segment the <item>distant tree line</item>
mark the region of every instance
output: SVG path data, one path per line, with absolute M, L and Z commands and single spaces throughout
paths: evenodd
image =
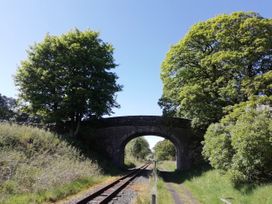
M 35 117 L 21 110 L 19 104 L 18 106 L 18 101 L 14 98 L 5 96 L 1 94 L 0 95 L 0 121 L 5 121 L 21 123 L 28 124 L 35 124 L 40 123 L 40 121 L 39 117 Z
M 16 100 L 10 97 L 6 97 L 6 96 L 0 94 L 0 120 L 9 120 L 13 118 L 15 114 Z

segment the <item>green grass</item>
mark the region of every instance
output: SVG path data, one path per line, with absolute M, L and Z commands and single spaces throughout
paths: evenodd
M 37 128 L 0 123 L 0 203 L 39 203 L 56 201 L 99 182 L 103 181 L 102 173 L 99 166 L 91 159 L 83 155 L 80 150 L 76 148 L 59 136 Z
M 229 201 L 233 204 L 251 204 L 255 203 L 266 204 L 272 204 L 272 184 L 260 185 L 245 185 L 238 189 L 234 188 L 228 176 L 217 170 L 206 170 L 199 171 L 201 170 L 194 170 L 189 172 L 183 173 L 173 173 L 173 175 L 170 182 L 176 183 L 178 184 L 182 183 L 190 190 L 194 197 L 204 204 L 222 204 L 221 198 L 225 199 Z
M 2 204 L 24 204 L 33 203 L 38 204 L 48 202 L 55 202 L 64 198 L 70 195 L 75 194 L 96 184 L 104 181 L 107 177 L 97 177 L 96 178 L 92 177 L 77 180 L 72 182 L 47 191 L 42 191 L 35 193 L 31 193 L 17 194 L 13 195 L 4 201 L 3 200 Z
M 156 193 L 157 197 L 156 199 L 158 204 L 170 204 L 174 202 L 174 201 L 171 194 L 167 188 L 167 187 L 162 178 L 158 176 L 157 179 L 157 184 L 155 180 L 155 176 L 154 171 L 150 176 L 149 180 L 149 184 L 142 187 L 140 194 L 138 195 L 136 199 L 135 204 L 147 204 L 151 203 L 151 195 L 155 189 L 154 187 L 156 187 L 153 185 L 156 185 L 157 191 Z
M 168 190 L 163 180 L 159 177 L 158 179 L 157 186 L 157 200 L 158 204 L 166 204 L 170 203 L 168 204 L 174 203 L 174 201 L 171 194 Z
M 232 203 L 243 204 L 258 203 L 267 204 L 272 203 L 272 185 L 257 186 L 247 185 L 239 189 L 235 189 L 231 183 L 229 178 L 227 175 L 223 175 L 217 170 L 211 170 L 204 173 L 199 177 L 192 177 L 191 179 L 184 181 L 184 185 L 189 188 L 196 197 L 203 203 L 222 203 L 219 198 L 223 198 L 228 200 Z
M 175 171 L 176 169 L 176 161 L 173 161 L 167 160 L 165 161 L 158 161 L 157 164 L 157 168 L 162 171 Z

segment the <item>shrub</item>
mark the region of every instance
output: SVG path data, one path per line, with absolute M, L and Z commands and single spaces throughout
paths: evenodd
M 232 136 L 232 145 L 234 149 L 235 153 L 232 160 L 232 169 L 236 170 L 242 173 L 247 180 L 252 181 L 261 181 L 266 180 L 272 178 L 272 114 L 268 111 L 264 111 L 250 110 L 245 114 L 241 115 L 234 126 L 230 129 L 230 133 Z
M 228 170 L 226 169 L 230 168 L 232 156 L 233 156 L 233 149 L 231 145 L 231 139 L 230 134 L 226 131 L 224 126 L 220 123 L 216 123 L 209 126 L 206 133 L 204 138 L 205 140 L 205 144 L 203 148 L 203 153 L 205 158 L 209 160 L 210 163 L 214 168 L 219 169 Z
M 231 176 L 232 180 L 235 184 L 246 182 L 260 182 L 271 181 L 272 175 L 272 117 L 271 110 L 268 108 L 249 107 L 250 102 L 235 106 L 230 114 L 226 116 L 218 123 L 210 125 L 205 135 L 204 140 L 203 154 L 205 158 L 209 160 L 212 166 L 217 169 L 222 169 L 228 171 Z

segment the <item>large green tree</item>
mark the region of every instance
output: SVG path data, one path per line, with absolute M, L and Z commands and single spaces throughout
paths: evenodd
M 262 94 L 261 84 L 249 88 L 252 81 L 258 76 L 272 70 L 272 19 L 267 19 L 262 17 L 256 13 L 250 12 L 237 12 L 229 15 L 220 15 L 203 22 L 198 23 L 192 27 L 185 37 L 176 44 L 172 46 L 162 64 L 161 75 L 163 83 L 163 96 L 158 103 L 164 108 L 164 113 L 187 118 L 192 120 L 192 124 L 199 129 L 205 130 L 211 123 L 219 120 L 224 114 L 224 108 L 249 99 L 248 91 L 255 91 L 255 95 Z
M 125 152 L 127 155 L 127 157 L 129 157 L 133 158 L 137 160 L 144 160 L 150 153 L 151 155 L 151 151 L 149 147 L 149 143 L 147 141 L 144 137 L 140 137 L 135 139 L 134 139 L 129 142 L 126 146 L 125 148 Z
M 121 90 L 121 86 L 116 83 L 117 77 L 111 70 L 117 66 L 114 61 L 113 54 L 113 47 L 108 43 L 103 42 L 99 37 L 99 33 L 89 30 L 81 32 L 77 28 L 69 32 L 59 36 L 47 35 L 43 41 L 35 44 L 29 48 L 27 60 L 22 61 L 15 78 L 16 84 L 19 89 L 19 96 L 25 108 L 25 110 L 41 117 L 46 122 L 65 122 L 69 121 L 71 130 L 76 134 L 81 120 L 94 116 L 99 117 L 106 114 L 112 114 L 112 107 L 118 107 L 116 100 L 115 93 Z
M 166 139 L 164 140 L 159 142 L 155 145 L 153 149 L 154 149 L 155 153 L 156 159 L 161 160 L 174 160 L 176 156 L 176 152 L 175 147 L 172 142 Z

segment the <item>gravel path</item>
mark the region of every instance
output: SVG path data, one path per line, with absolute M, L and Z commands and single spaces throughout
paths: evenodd
M 130 204 L 136 198 L 137 194 L 137 188 L 140 188 L 142 184 L 146 184 L 149 183 L 149 176 L 151 172 L 151 170 L 147 169 L 148 170 L 144 170 L 142 174 L 138 177 L 117 195 L 110 203 L 111 204 Z M 104 183 L 91 188 L 90 189 L 73 196 L 64 200 L 57 202 L 57 204 L 74 204 L 76 203 L 84 197 L 86 197 L 89 195 L 90 195 L 98 189 L 106 185 L 106 183 L 108 183 L 112 181 L 110 180 L 105 182 Z
M 136 189 L 143 184 L 145 184 L 149 182 L 149 176 L 151 172 L 151 170 L 144 170 L 144 171 L 141 176 L 138 177 L 123 190 L 119 193 L 115 199 L 110 202 L 110 204 L 128 204 L 132 203 L 134 199 L 135 199 L 137 195 L 137 191 Z
M 118 194 L 116 198 L 115 198 L 109 203 L 112 204 L 130 204 L 134 200 L 137 195 L 137 193 L 134 187 L 136 186 L 140 186 L 140 185 L 150 181 L 149 180 L 148 176 L 149 174 L 149 169 L 142 174 L 142 175 L 137 178 L 131 183 L 123 190 Z
M 58 204 L 74 204 L 81 200 L 81 199 L 90 195 L 98 189 L 99 189 L 106 185 L 110 183 L 114 180 L 118 178 L 116 177 L 111 178 L 113 179 L 109 179 L 104 182 L 93 186 L 88 189 L 85 190 L 78 193 L 74 195 L 69 196 L 66 198 L 55 203 Z

